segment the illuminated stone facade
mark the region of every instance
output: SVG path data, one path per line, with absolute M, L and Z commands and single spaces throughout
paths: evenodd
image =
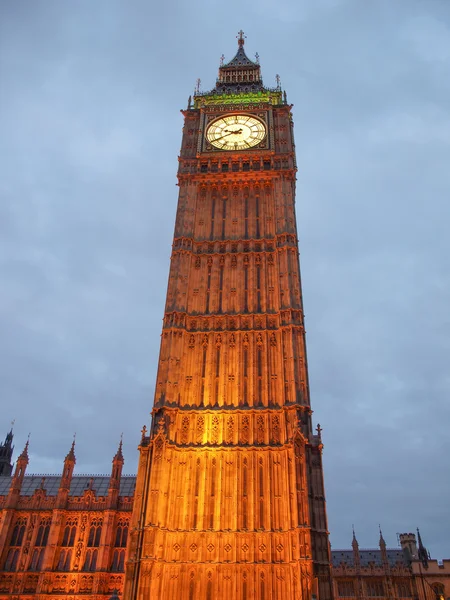
M 296 165 L 291 108 L 280 88 L 264 88 L 258 64 L 247 59 L 242 35 L 235 59 L 220 67 L 216 88 L 206 93 L 198 92 L 184 113 L 184 124 L 178 174 L 179 195 L 151 430 L 142 436 L 124 599 L 212 600 L 219 597 L 248 600 L 331 598 L 330 560 L 323 480 L 320 431 L 312 433 L 295 208 Z M 249 117 L 259 120 L 254 134 L 265 131 L 263 140 L 254 145 Z M 221 129 L 214 125 L 221 116 Z
M 419 536 L 419 548 L 414 533 L 399 534 L 400 548 L 387 548 L 383 537 L 380 532 L 379 549 L 360 549 L 354 534 L 351 550 L 332 550 L 334 596 L 338 600 L 370 600 L 381 599 L 404 600 L 448 600 L 450 596 L 450 560 L 439 561 L 430 559 L 426 550 L 423 546 Z
M 73 473 L 75 462 L 73 446 L 64 462 L 62 474 L 58 476 L 26 475 L 28 459 L 26 448 L 19 458 L 13 475 L 7 475 L 11 462 L 5 462 L 6 472 L 0 479 L 0 600 L 31 600 L 35 598 L 109 600 L 115 589 L 122 598 L 126 556 L 136 477 L 122 475 L 123 460 L 120 449 L 114 458 L 110 476 L 80 476 Z M 387 548 L 381 534 L 378 549 L 360 549 L 355 537 L 350 550 L 332 550 L 332 574 L 334 597 L 339 600 L 448 600 L 450 596 L 450 560 L 440 562 L 430 559 L 420 540 L 418 549 L 415 534 L 399 534 L 400 548 Z M 254 599 L 258 590 L 249 588 L 249 597 Z M 196 568 L 192 560 L 187 567 Z
M 13 475 L 0 475 L 0 598 L 71 597 L 82 596 L 88 599 L 109 598 L 114 589 L 123 589 L 123 574 L 135 483 L 135 477 L 122 476 L 123 459 L 121 445 L 114 457 L 110 476 L 77 476 L 73 474 L 75 463 L 74 444 L 65 459 L 61 476 L 29 476 L 25 474 L 28 463 L 28 443 L 18 459 Z M 7 447 L 8 439 L 1 449 Z
M 247 58 L 241 33 L 236 57 L 220 67 L 216 88 L 206 93 L 197 92 L 186 110 L 178 174 L 179 196 L 151 429 L 143 431 L 132 513 L 134 479 L 121 478 L 123 460 L 120 449 L 115 458 L 110 479 L 74 477 L 74 447 L 66 457 L 62 477 L 26 477 L 27 447 L 21 455 L 12 479 L 5 470 L 0 537 L 1 557 L 0 596 L 102 597 L 117 588 L 127 600 L 155 599 L 188 600 L 227 597 L 237 600 L 332 599 L 330 556 L 323 484 L 321 430 L 312 431 L 295 208 L 296 165 L 291 108 L 279 86 L 271 90 L 262 84 L 259 64 Z M 227 117 L 219 131 L 218 117 Z M 128 531 L 128 555 L 124 557 Z M 122 572 L 125 560 L 125 585 Z

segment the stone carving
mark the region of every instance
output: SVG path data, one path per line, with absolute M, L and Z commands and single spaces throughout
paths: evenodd
M 201 443 L 203 439 L 203 435 L 205 423 L 205 416 L 201 415 L 197 417 L 196 430 L 196 439 L 197 443 Z
M 234 417 L 231 415 L 227 417 L 226 442 L 230 444 L 233 442 L 234 434 Z
M 211 432 L 211 443 L 213 444 L 217 444 L 219 439 L 219 419 L 217 415 L 214 415 L 212 419 Z
M 189 416 L 185 415 L 182 419 L 181 428 L 181 443 L 184 444 L 188 443 L 189 435 L 189 427 L 190 421 Z
M 265 423 L 264 416 L 262 415 L 258 415 L 257 418 L 257 439 L 258 443 L 262 443 L 264 442 L 265 432 Z
M 242 420 L 241 441 L 245 444 L 249 442 L 250 422 L 250 418 L 247 414 L 242 417 Z

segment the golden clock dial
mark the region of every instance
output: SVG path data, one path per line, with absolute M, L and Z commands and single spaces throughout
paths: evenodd
M 266 126 L 262 121 L 251 115 L 246 115 L 239 114 L 220 117 L 211 123 L 206 132 L 206 138 L 209 143 L 220 150 L 242 150 L 253 147 L 265 139 L 266 135 Z

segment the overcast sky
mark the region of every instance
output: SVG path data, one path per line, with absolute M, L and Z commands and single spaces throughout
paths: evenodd
M 17 0 L 0 4 L 0 391 L 3 436 L 14 418 L 16 449 L 21 449 L 31 431 L 29 472 L 58 473 L 76 430 L 77 473 L 108 473 L 122 430 L 127 473 L 135 473 L 140 430 L 151 410 L 177 197 L 176 174 L 182 124 L 180 113 L 200 76 L 204 91 L 213 87 L 222 52 L 228 60 L 235 54 L 237 30 L 244 28 L 248 56 L 259 53 L 265 84 L 274 86 L 277 72 L 294 110 L 298 163 L 297 208 L 314 422 L 323 426 L 325 477 L 332 548 L 349 547 L 353 523 L 362 548 L 377 545 L 379 522 L 389 546 L 396 546 L 396 533 L 419 528 L 434 557 L 450 557 L 449 496 L 450 426 L 450 234 L 450 2 L 446 0 L 279 0 L 214 1 L 80 0 L 76 2 Z

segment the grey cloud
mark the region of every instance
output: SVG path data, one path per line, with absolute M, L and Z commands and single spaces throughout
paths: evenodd
M 75 431 L 77 435 L 77 472 L 108 472 L 120 435 L 124 431 L 126 471 L 136 471 L 138 435 L 151 410 L 177 194 L 175 174 L 183 121 L 179 113 L 199 76 L 204 90 L 213 86 L 221 53 L 232 56 L 237 29 L 246 29 L 248 55 L 259 52 L 265 81 L 270 86 L 278 72 L 294 108 L 298 162 L 298 216 L 312 400 L 315 418 L 324 428 L 324 460 L 332 547 L 349 546 L 353 522 L 362 547 L 377 544 L 379 522 L 390 546 L 396 544 L 395 533 L 419 525 L 434 556 L 449 556 L 448 496 L 449 350 L 449 187 L 450 11 L 447 1 L 390 0 L 368 3 L 352 0 L 283 0 L 277 9 L 265 1 L 227 4 L 199 0 L 189 3 L 172 1 L 153 6 L 140 0 L 125 4 L 115 0 L 34 3 L 22 0 L 0 7 L 0 379 L 5 433 L 10 419 L 16 418 L 17 447 L 32 430 L 30 471 L 59 472 Z

